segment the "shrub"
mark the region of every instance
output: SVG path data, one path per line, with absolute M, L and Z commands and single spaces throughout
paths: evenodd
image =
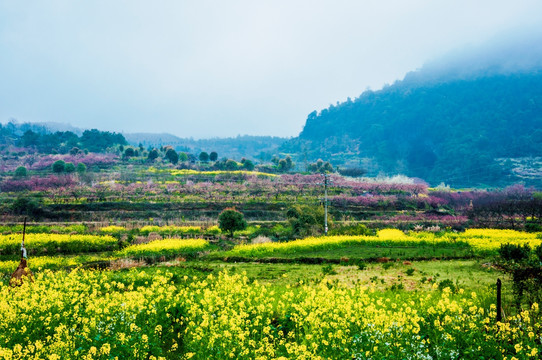
M 42 206 L 42 199 L 38 198 L 30 197 L 18 197 L 11 206 L 11 210 L 16 214 L 22 215 L 26 215 L 39 217 L 43 213 Z
M 453 282 L 453 281 L 449 279 L 446 279 L 439 282 L 438 287 L 439 290 L 442 291 L 446 288 L 448 288 L 453 292 L 457 291 L 456 290 L 456 287 Z
M 136 154 L 135 153 L 134 149 L 129 147 L 130 148 L 126 148 L 124 152 L 124 157 L 127 158 L 132 157 Z
M 247 227 L 247 223 L 244 219 L 243 214 L 233 208 L 228 208 L 221 212 L 218 219 L 220 229 L 225 232 L 229 232 L 231 237 L 233 237 L 234 232 L 245 229 Z
M 26 177 L 27 175 L 27 171 L 26 167 L 22 166 L 19 166 L 15 171 L 14 176 L 17 177 Z
M 239 166 L 237 162 L 233 160 L 229 159 L 228 159 L 225 164 L 225 169 L 230 171 L 237 170 Z
M 209 160 L 209 154 L 206 152 L 204 151 L 199 154 L 199 160 L 203 162 L 208 162 Z
M 385 270 L 387 270 L 394 266 L 394 263 L 392 262 L 386 262 L 382 264 L 382 268 Z
M 366 269 L 367 267 L 367 263 L 363 262 L 364 261 L 361 261 L 357 262 L 357 264 L 358 270 L 362 271 Z
M 179 156 L 177 152 L 174 149 L 170 148 L 166 151 L 165 157 L 173 164 L 177 164 L 179 160 Z
M 52 168 L 53 172 L 57 173 L 61 173 L 65 171 L 65 167 L 66 163 L 62 160 L 57 160 L 57 161 L 53 163 Z
M 75 172 L 76 169 L 74 164 L 70 162 L 71 163 L 66 163 L 64 169 L 65 172 L 67 173 L 71 173 Z
M 328 265 L 324 265 L 322 268 L 323 275 L 333 275 L 337 274 L 337 273 L 331 264 L 326 264 Z
M 159 154 L 157 149 L 153 149 L 149 152 L 148 156 L 148 160 L 152 162 L 153 161 L 158 158 Z
M 81 162 L 82 163 L 78 163 L 76 169 L 77 173 L 82 174 L 86 172 L 87 168 L 85 164 Z
M 107 234 L 112 234 L 121 233 L 126 231 L 126 228 L 121 226 L 111 225 L 109 226 L 100 228 L 100 232 Z
M 541 232 L 542 230 L 542 225 L 537 223 L 531 222 L 527 222 L 525 225 L 525 231 L 528 232 Z
M 374 235 L 374 231 L 366 227 L 365 225 L 361 224 L 358 224 L 354 225 L 348 225 L 336 227 L 332 228 L 329 232 L 328 235 L 348 235 L 365 236 L 369 236 Z
M 538 245 L 540 246 L 535 247 L 534 252 L 536 256 L 537 256 L 540 261 L 542 261 L 542 245 Z
M 213 225 L 205 230 L 205 234 L 213 235 L 217 235 L 220 234 L 220 229 L 217 225 Z
M 506 261 L 515 261 L 519 262 L 528 259 L 531 250 L 530 246 L 526 244 L 522 245 L 518 245 L 506 243 L 507 244 L 501 244 L 500 248 L 498 251 L 500 256 Z

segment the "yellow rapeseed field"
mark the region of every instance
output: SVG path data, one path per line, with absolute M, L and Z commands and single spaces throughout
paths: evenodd
M 157 240 L 143 244 L 135 245 L 131 245 L 115 253 L 116 256 L 121 257 L 138 257 L 164 255 L 185 255 L 194 253 L 205 250 L 209 245 L 208 241 L 201 239 L 181 239 L 169 238 L 171 239 Z
M 45 271 L 37 274 L 35 282 L 10 290 L 3 284 L 0 288 L 0 359 L 268 359 L 539 359 L 542 335 L 542 317 L 538 304 L 503 322 L 495 322 L 496 309 L 474 293 L 451 293 L 449 288 L 421 293 L 417 292 L 383 293 L 367 286 L 345 286 L 326 282 L 276 291 L 273 287 L 249 281 L 245 275 L 222 272 L 199 280 L 187 276 L 181 277 L 159 270 L 149 274 L 136 268 L 126 272 L 76 270 L 70 273 Z
M 398 229 L 385 229 L 378 231 L 377 236 L 345 236 L 312 237 L 286 242 L 276 242 L 257 244 L 239 245 L 227 253 L 228 255 L 241 256 L 271 256 L 278 253 L 293 253 L 318 250 L 333 249 L 349 245 L 382 245 L 415 246 L 420 244 L 453 246 L 457 245 L 470 246 L 476 251 L 482 254 L 493 253 L 503 244 L 507 243 L 523 245 L 527 244 L 533 247 L 542 244 L 542 238 L 536 234 L 507 230 L 480 229 L 468 230 L 463 233 L 446 233 L 442 235 L 429 232 L 413 233 L 406 234 Z
M 25 241 L 26 246 L 30 254 L 46 254 L 50 255 L 74 253 L 92 252 L 112 250 L 117 246 L 117 240 L 109 235 L 98 236 L 92 235 L 83 235 L 77 234 L 73 235 L 63 234 L 26 234 Z M 21 234 L 13 234 L 11 235 L 0 235 L 0 255 L 20 254 Z

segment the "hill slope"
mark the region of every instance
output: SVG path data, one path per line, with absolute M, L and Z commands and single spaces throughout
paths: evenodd
M 281 150 L 298 154 L 299 158 L 331 160 L 336 165 L 365 167 L 371 174 L 384 173 L 391 174 L 400 173 L 422 178 L 433 184 L 443 182 L 458 186 L 499 185 L 518 181 L 517 174 L 513 170 L 523 163 L 522 158 L 542 156 L 542 71 L 534 69 L 513 73 L 486 72 L 466 77 L 454 76 L 435 78 L 433 72 L 427 77 L 423 70 L 409 74 L 403 80 L 378 91 L 366 91 L 358 98 L 309 114 L 303 130 L 298 137 L 286 143 Z M 540 183 L 540 176 L 535 177 L 529 183 Z

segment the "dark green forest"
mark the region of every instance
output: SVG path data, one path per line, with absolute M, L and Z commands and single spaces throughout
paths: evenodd
M 334 105 L 319 112 L 314 111 L 309 115 L 303 130 L 298 137 L 284 144 L 280 150 L 297 155 L 297 161 L 311 161 L 322 158 L 342 167 L 360 167 L 366 169 L 369 175 L 385 174 L 390 175 L 399 173 L 421 178 L 434 185 L 444 182 L 456 186 L 500 186 L 520 181 L 539 186 L 540 178 L 533 169 L 526 168 L 526 163 L 537 164 L 537 157 L 542 156 L 542 70 L 525 73 L 481 75 L 467 80 L 462 78 L 423 81 L 423 77 L 416 73 L 407 75 L 403 81 L 399 81 L 378 91 L 366 91 L 358 98 Z

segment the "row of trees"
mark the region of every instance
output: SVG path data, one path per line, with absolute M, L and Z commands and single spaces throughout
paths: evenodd
M 70 162 L 66 162 L 62 160 L 58 160 L 52 164 L 51 169 L 54 173 L 58 174 L 62 174 L 64 173 L 68 174 L 76 172 L 81 174 L 86 172 L 87 168 L 85 164 L 81 162 L 76 165 Z M 28 176 L 28 169 L 24 166 L 19 166 L 14 173 L 14 178 L 23 178 Z
M 174 165 L 181 163 L 183 167 L 190 166 L 190 164 L 196 164 L 199 160 L 199 165 L 211 170 L 227 170 L 232 171 L 241 169 L 251 171 L 257 167 L 252 160 L 244 158 L 239 162 L 226 158 L 218 159 L 218 153 L 215 151 L 210 152 L 202 151 L 198 155 L 182 152 L 178 152 L 171 146 L 164 146 L 159 148 L 148 148 L 146 151 L 141 144 L 138 148 L 120 146 L 119 148 L 124 159 L 129 159 L 135 157 L 146 157 L 147 161 L 153 162 L 160 158 Z M 260 171 L 286 173 L 292 171 L 296 166 L 289 155 L 284 158 L 275 157 L 270 161 L 275 165 L 272 167 L 262 165 L 258 166 Z M 311 164 L 310 172 L 331 172 L 333 168 L 330 163 L 319 160 L 316 164 Z
M 127 141 L 122 134 L 114 133 L 94 129 L 90 130 L 85 130 L 81 136 L 69 131 L 58 131 L 54 133 L 38 133 L 28 129 L 20 138 L 17 143 L 19 146 L 24 147 L 32 148 L 41 153 L 45 153 L 49 154 L 54 153 L 66 154 L 66 153 L 81 149 L 86 149 L 91 152 L 104 152 L 109 148 L 119 145 L 127 145 Z

